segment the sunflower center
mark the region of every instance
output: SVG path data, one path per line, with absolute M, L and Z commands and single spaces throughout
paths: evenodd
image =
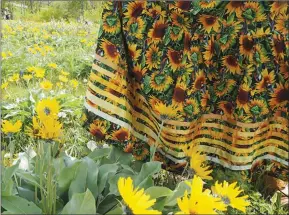
M 178 87 L 177 86 L 174 90 L 174 94 L 173 96 L 175 101 L 178 102 L 183 102 L 185 99 L 186 94 L 184 90 L 182 88 Z
M 96 138 L 100 140 L 104 139 L 104 135 L 100 129 L 98 128 L 95 129 L 91 131 L 93 132 L 91 132 Z
M 47 107 L 44 108 L 44 112 L 47 116 L 48 115 L 51 113 L 51 110 Z
M 174 62 L 172 63 L 179 64 L 181 63 L 181 60 L 180 53 L 176 51 L 172 51 L 171 53 L 170 51 L 171 60 Z
M 167 26 L 164 24 L 158 24 L 155 28 L 153 34 L 154 38 L 162 38 L 164 36 L 165 32 Z
M 137 81 L 141 81 L 141 80 L 143 76 L 141 71 L 139 70 L 134 70 L 134 73 L 133 73 Z
M 184 19 L 180 16 L 177 16 L 177 21 L 179 24 L 183 24 L 184 23 Z
M 205 19 L 207 25 L 213 25 L 215 23 L 216 19 L 216 17 L 210 16 Z
M 231 1 L 231 6 L 234 8 L 238 8 L 242 6 L 243 6 L 244 3 L 241 1 Z
M 195 88 L 197 89 L 201 89 L 205 81 L 205 78 L 203 77 L 201 77 L 197 79 L 195 83 Z
M 223 196 L 222 199 L 223 202 L 227 205 L 231 204 L 230 203 L 230 199 L 226 196 Z
M 229 102 L 225 104 L 224 107 L 229 114 L 232 114 L 233 106 L 231 102 Z
M 135 52 L 133 50 L 129 49 L 128 51 L 130 56 L 133 58 L 135 57 Z
M 274 40 L 274 46 L 276 50 L 277 53 L 282 53 L 285 49 L 285 45 L 283 40 Z
M 181 2 L 177 2 L 177 7 L 178 7 L 183 10 L 189 10 L 190 6 L 190 1 L 179 1 Z
M 107 47 L 107 51 L 110 56 L 115 57 L 117 56 L 117 50 L 116 46 L 112 45 L 113 44 L 108 44 Z
M 277 94 L 277 96 L 276 96 L 278 100 L 278 102 L 289 101 L 289 89 L 281 89 Z
M 151 12 L 152 17 L 156 18 L 155 17 L 159 14 L 158 13 L 154 8 Z
M 231 56 L 227 57 L 227 61 L 228 65 L 232 66 L 233 67 L 237 67 L 238 66 L 237 59 L 233 56 L 229 55 Z
M 270 80 L 268 76 L 265 76 L 263 82 L 262 86 L 263 88 L 268 86 L 270 84 Z
M 238 99 L 241 104 L 246 104 L 249 100 L 249 92 L 242 89 L 241 88 L 238 95 Z
M 128 133 L 125 131 L 121 131 L 116 134 L 116 138 L 121 141 L 123 141 L 127 140 L 128 136 Z
M 243 46 L 245 50 L 250 51 L 253 49 L 254 43 L 253 41 L 246 37 L 243 39 Z
M 131 13 L 132 17 L 136 18 L 142 13 L 143 9 L 143 8 L 142 4 L 138 4 L 133 10 L 132 15 Z

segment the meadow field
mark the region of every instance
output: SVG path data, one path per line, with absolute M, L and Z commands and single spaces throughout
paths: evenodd
M 6 214 L 142 214 L 178 213 L 183 214 L 191 203 L 192 209 L 186 213 L 197 214 L 205 213 L 205 209 L 218 214 L 288 214 L 288 208 L 281 206 L 280 194 L 266 193 L 263 181 L 245 172 L 237 172 L 225 169 L 215 164 L 212 170 L 208 170 L 204 155 L 195 152 L 195 159 L 191 161 L 192 172 L 188 169 L 183 175 L 177 175 L 161 169 L 161 163 L 153 160 L 146 163 L 139 162 L 130 154 L 125 153 L 102 142 L 95 142 L 88 132 L 81 126 L 85 119 L 82 112 L 86 86 L 94 56 L 95 42 L 97 38 L 98 24 L 68 23 L 63 21 L 37 22 L 36 21 L 2 21 L 1 61 L 2 123 L 1 141 L 2 165 L 2 202 L 1 213 Z M 262 175 L 265 169 L 255 174 Z

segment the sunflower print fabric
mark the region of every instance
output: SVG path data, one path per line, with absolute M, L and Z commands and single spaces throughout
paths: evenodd
M 136 159 L 145 161 L 151 159 L 151 151 L 155 146 L 157 149 L 153 159 L 163 161 L 163 167 L 176 172 L 186 165 L 183 149 L 196 144 L 200 152 L 206 153 L 209 160 L 235 170 L 248 170 L 254 168 L 259 164 L 270 164 L 278 176 L 286 176 L 288 164 L 289 125 L 288 121 L 289 91 L 289 69 L 288 2 L 248 1 L 128 1 L 122 2 L 108 1 L 104 6 L 94 62 L 88 84 L 85 103 L 85 126 L 98 141 L 104 141 L 122 148 L 126 152 L 132 153 Z

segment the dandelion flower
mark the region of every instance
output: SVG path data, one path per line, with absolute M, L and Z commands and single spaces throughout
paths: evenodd
M 3 120 L 2 123 L 2 132 L 4 132 L 6 134 L 12 133 L 16 133 L 19 132 L 22 126 L 22 123 L 19 119 L 17 122 L 13 123 L 7 120 Z
M 6 59 L 7 58 L 7 54 L 4 52 L 1 53 L 2 59 Z
M 2 82 L 1 89 L 6 89 L 7 88 L 9 83 L 8 82 L 4 82 L 3 84 Z
M 17 72 L 15 75 L 14 73 L 11 77 L 10 76 L 8 80 L 11 82 L 15 82 L 19 81 L 20 77 L 20 76 Z
M 36 67 L 32 66 L 31 66 L 27 68 L 27 71 L 30 72 L 34 72 L 36 69 Z
M 61 70 L 61 74 L 65 76 L 68 76 L 69 74 L 69 72 L 65 72 L 64 70 Z
M 32 79 L 34 77 L 31 75 L 23 75 L 23 79 L 26 81 L 28 81 Z
M 68 80 L 66 76 L 60 75 L 59 74 L 59 79 L 60 81 L 65 83 L 69 81 Z
M 48 90 L 52 89 L 53 85 L 50 81 L 46 80 L 40 83 L 41 88 L 45 90 Z
M 55 63 L 50 63 L 49 62 L 48 67 L 55 69 L 57 68 L 57 64 Z
M 77 88 L 79 84 L 77 80 L 75 79 L 74 79 L 70 81 L 70 85 L 71 84 L 73 88 Z
M 239 195 L 242 191 L 238 186 L 236 188 L 237 182 L 230 184 L 228 182 L 224 181 L 223 184 L 221 182 L 219 185 L 218 180 L 212 188 L 213 193 L 220 197 L 225 204 L 228 205 L 245 213 L 246 211 L 246 206 L 248 206 L 251 204 L 245 200 L 249 197 L 247 195 L 238 197 Z
M 35 76 L 38 78 L 43 78 L 45 74 L 45 70 L 42 68 L 37 68 L 33 71 L 35 71 Z
M 118 186 L 119 192 L 125 203 L 129 211 L 133 214 L 161 214 L 161 212 L 156 210 L 150 210 L 150 209 L 154 204 L 156 201 L 156 199 L 150 199 L 150 196 L 144 193 L 144 189 L 139 190 L 139 188 L 134 189 L 132 179 L 129 177 L 126 179 L 122 177 L 118 179 Z

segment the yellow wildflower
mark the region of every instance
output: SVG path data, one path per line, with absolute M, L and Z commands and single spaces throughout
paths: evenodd
M 156 210 L 151 210 L 150 208 L 155 204 L 156 200 L 157 199 L 150 199 L 150 196 L 144 193 L 144 189 L 139 190 L 139 188 L 134 189 L 132 180 L 129 176 L 127 179 L 120 177 L 118 181 L 118 189 L 120 194 L 129 210 L 130 214 L 161 214 L 161 212 Z
M 31 67 L 27 67 L 27 71 L 30 72 L 34 72 L 36 69 L 36 67 L 34 66 L 29 66 Z
M 77 88 L 78 86 L 78 81 L 75 79 L 74 79 L 70 81 L 70 85 L 71 84 L 73 88 Z
M 31 75 L 23 75 L 23 79 L 26 81 L 28 81 L 32 79 L 34 77 Z
M 68 76 L 69 74 L 69 72 L 65 72 L 64 70 L 61 70 L 61 74 L 65 76 Z
M 40 120 L 35 117 L 33 117 L 33 124 L 32 128 L 28 128 L 27 133 L 31 136 L 35 136 L 43 139 L 59 141 L 59 139 L 62 135 L 62 125 L 57 119 L 49 117 L 43 121 L 44 120 Z
M 13 74 L 11 77 L 10 76 L 8 80 L 11 82 L 15 82 L 19 81 L 20 77 L 21 76 L 17 73 Z
M 50 63 L 49 62 L 48 67 L 55 69 L 57 68 L 57 64 L 55 63 Z
M 39 78 L 43 78 L 45 74 L 45 70 L 42 68 L 36 68 L 35 71 L 35 76 Z
M 46 80 L 44 82 L 43 80 L 40 84 L 41 88 L 45 90 L 49 90 L 52 89 L 53 85 L 50 81 Z
M 13 123 L 7 120 L 3 120 L 2 123 L 2 132 L 4 132 L 6 134 L 12 133 L 16 133 L 19 132 L 22 126 L 22 123 L 19 119 L 17 122 Z
M 36 50 L 30 47 L 28 48 L 28 52 L 33 53 L 31 54 L 36 54 L 38 52 Z
M 58 118 L 58 114 L 60 110 L 60 106 L 58 101 L 54 98 L 46 98 L 37 103 L 36 108 L 36 112 L 40 120 L 44 121 L 48 118 Z
M 4 82 L 3 84 L 2 82 L 1 89 L 6 89 L 9 83 L 10 82 Z
M 60 81 L 65 83 L 69 81 L 68 80 L 66 76 L 60 75 L 59 74 L 59 79 Z
M 197 214 L 195 215 L 202 214 L 217 214 L 216 210 L 223 211 L 227 210 L 226 209 L 226 205 L 222 202 L 220 198 L 216 198 L 211 195 L 211 191 L 207 189 L 203 191 L 203 182 L 201 178 L 195 175 L 190 185 L 192 194 L 188 198 L 188 194 L 186 190 L 185 193 L 183 197 L 176 200 L 181 211 L 176 214 Z
M 247 195 L 243 196 L 237 196 L 244 190 L 239 190 L 241 189 L 237 186 L 236 188 L 237 182 L 230 184 L 226 181 L 224 181 L 222 185 L 222 183 L 219 184 L 218 181 L 216 181 L 215 186 L 212 187 L 212 190 L 214 194 L 221 198 L 226 205 L 230 205 L 230 206 L 243 212 L 244 213 L 246 213 L 246 206 L 248 206 L 251 204 L 247 201 L 246 201 L 248 197 Z
M 1 53 L 2 59 L 6 59 L 7 58 L 7 54 L 4 52 Z

